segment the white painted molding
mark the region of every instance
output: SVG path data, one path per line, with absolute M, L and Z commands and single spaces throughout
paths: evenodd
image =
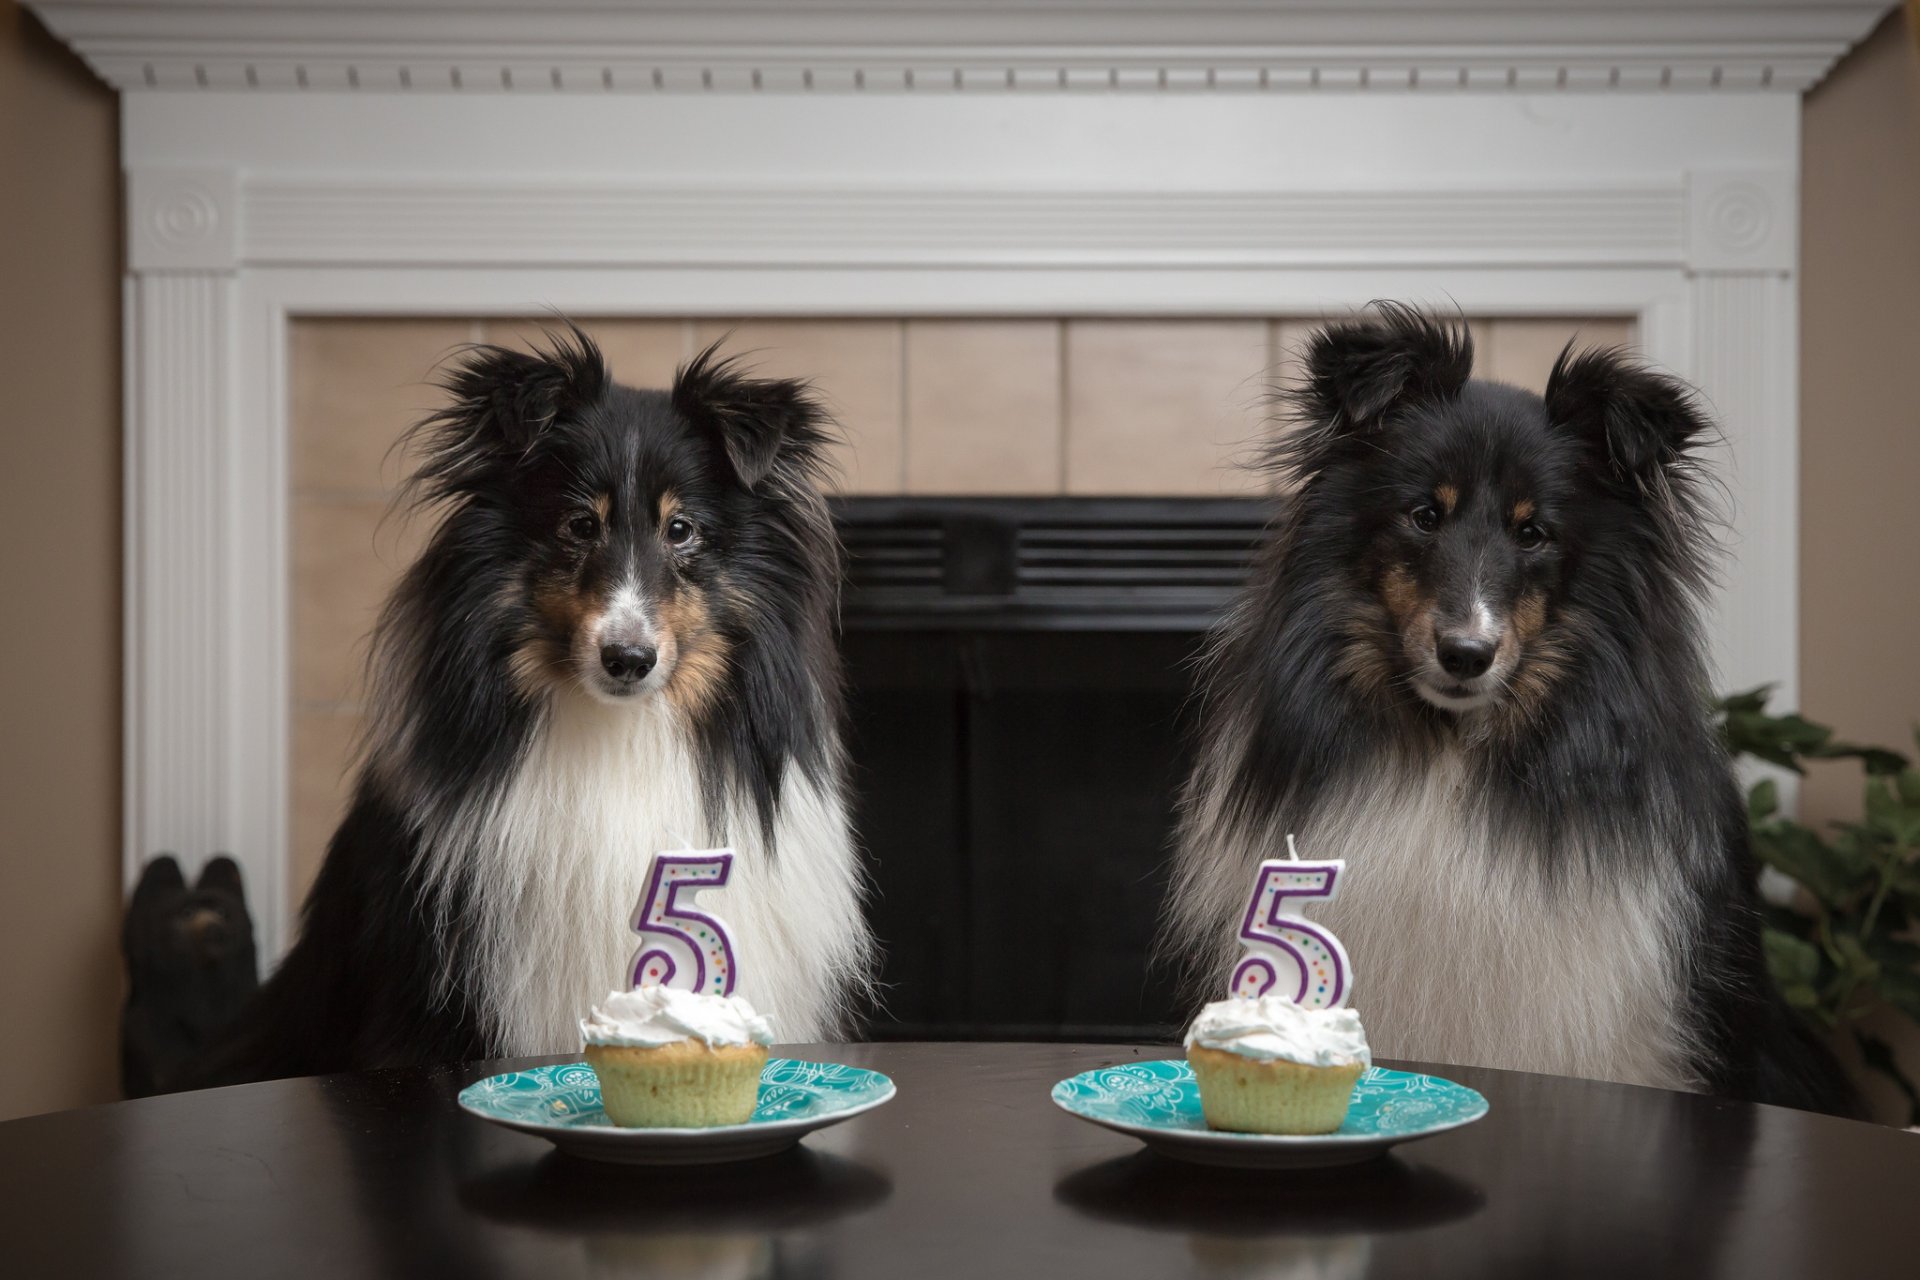
M 1704 273 L 1693 276 L 1689 288 L 1691 355 L 1684 368 L 1708 402 L 1727 440 L 1720 457 L 1732 509 L 1721 591 L 1716 596 L 1715 657 L 1723 687 L 1740 689 L 1766 683 L 1776 685 L 1776 706 L 1797 708 L 1797 660 L 1798 608 L 1798 282 L 1788 274 Z
M 337 182 L 259 177 L 245 183 L 243 259 L 261 265 L 359 264 L 454 265 L 677 264 L 792 266 L 1010 265 L 1031 267 L 1432 265 L 1538 266 L 1672 264 L 1688 257 L 1686 192 L 1679 180 L 1472 189 L 1437 186 L 1285 192 L 1237 190 L 967 190 L 911 187 L 816 189 L 786 184 L 716 187 L 456 179 Z
M 242 184 L 232 171 L 138 167 L 129 173 L 129 263 L 135 271 L 232 270 L 239 266 L 438 265 L 987 266 L 1045 268 L 1119 266 L 1675 266 L 1714 271 L 1791 271 L 1797 249 L 1793 174 L 1776 170 L 1701 170 L 1666 183 L 1465 189 L 1421 188 L 1301 192 L 1205 191 L 1190 192 L 891 189 L 702 188 L 572 181 L 538 183 L 442 178 L 427 182 L 253 178 Z
M 240 211 L 238 175 L 232 170 L 203 168 L 138 168 L 127 174 L 127 227 L 129 267 L 136 272 L 232 270 L 240 260 Z
M 256 514 L 240 503 L 234 468 L 236 445 L 246 434 L 235 420 L 235 278 L 226 273 L 170 271 L 136 275 L 127 288 L 126 435 L 126 872 L 130 885 L 146 858 L 163 851 L 178 854 L 189 871 L 216 852 L 233 852 L 244 864 L 256 905 L 279 893 L 280 862 L 237 812 L 281 805 L 283 792 L 255 755 L 256 735 L 235 734 L 235 723 L 264 717 L 268 726 L 284 722 L 272 690 L 241 681 L 247 658 L 236 652 L 236 618 L 258 606 L 240 594 L 247 581 L 235 572 L 235 558 L 262 529 L 235 523 Z
M 1797 261 L 1798 188 L 1793 174 L 1783 171 L 1734 171 L 1703 169 L 1688 175 L 1688 260 L 1697 270 L 1783 272 L 1792 271 Z
M 1533 0 L 1216 0 L 1202 7 L 1171 0 L 1025 0 L 1020 6 L 967 4 L 962 0 L 599 0 L 408 0 L 352 7 L 315 0 L 48 0 L 31 5 L 106 81 L 124 92 L 205 91 L 552 93 L 872 93 L 1405 91 L 1440 92 L 1805 91 L 1892 6 L 1885 0 L 1583 0 L 1549 5 Z

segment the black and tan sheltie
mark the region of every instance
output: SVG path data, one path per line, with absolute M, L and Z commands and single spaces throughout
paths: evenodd
M 1470 378 L 1473 347 L 1464 326 L 1389 304 L 1317 334 L 1269 464 L 1295 490 L 1243 598 L 1211 639 L 1204 668 L 1198 761 L 1184 796 L 1166 943 L 1208 990 L 1221 990 L 1252 869 L 1295 832 L 1308 856 L 1351 860 L 1339 899 L 1313 912 L 1340 936 L 1359 967 L 1355 1000 L 1379 1055 L 1587 1076 L 1843 1111 L 1854 1106 L 1839 1070 L 1773 993 L 1764 962 L 1744 803 L 1710 719 L 1700 617 L 1712 543 L 1708 483 L 1697 454 L 1713 431 L 1685 386 L 1610 351 L 1563 352 L 1544 395 Z
M 484 346 L 467 351 L 446 381 L 451 405 L 414 430 L 422 461 L 411 483 L 415 500 L 440 514 L 436 533 L 389 599 L 373 643 L 371 725 L 352 800 L 303 911 L 301 937 L 228 1040 L 195 1075 L 203 1082 L 573 1050 L 587 1006 L 618 985 L 636 943 L 626 923 L 653 852 L 728 844 L 738 851 L 731 884 L 702 898 L 735 929 L 742 988 L 788 1041 L 836 1033 L 868 972 L 870 947 L 843 793 L 840 670 L 832 631 L 841 553 L 819 485 L 829 422 L 801 383 L 754 379 L 708 350 L 681 371 L 670 393 L 614 385 L 594 343 L 575 330 L 531 354 Z

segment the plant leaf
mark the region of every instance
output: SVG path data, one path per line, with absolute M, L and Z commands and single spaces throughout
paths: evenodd
M 1727 695 L 1718 700 L 1716 706 L 1722 713 L 1741 712 L 1757 713 L 1764 710 L 1765 705 L 1776 685 L 1766 684 L 1742 693 Z M 1916 726 L 1916 741 L 1920 741 L 1920 726 Z
M 1795 988 L 1804 988 L 1811 997 L 1813 984 L 1819 977 L 1820 953 L 1813 945 L 1769 926 L 1762 931 L 1762 945 L 1769 971 L 1784 993 Z M 1789 1003 L 1796 1003 L 1790 996 Z
M 1848 978 L 1863 984 L 1876 983 L 1882 974 L 1881 965 L 1873 956 L 1869 955 L 1857 934 L 1850 931 L 1843 931 L 1834 933 L 1833 940 L 1835 949 L 1843 957 L 1845 974 Z
M 1910 809 L 1903 802 L 1894 785 L 1888 779 L 1873 777 L 1866 784 L 1864 805 L 1868 826 L 1895 846 L 1908 847 L 1920 844 L 1920 809 Z
M 1800 882 L 1824 904 L 1835 906 L 1849 895 L 1853 879 L 1844 863 L 1809 829 L 1789 821 L 1770 822 L 1753 833 L 1756 852 L 1763 861 Z
M 1831 857 L 1832 864 L 1850 884 L 1858 883 L 1874 871 L 1877 865 L 1875 855 L 1883 843 L 1870 829 L 1847 824 L 1841 826 L 1836 836 L 1824 844 Z
M 1908 759 L 1900 753 L 1885 748 L 1830 741 L 1814 749 L 1808 750 L 1805 754 L 1812 758 L 1825 759 L 1841 759 L 1852 758 L 1860 760 L 1869 776 L 1888 776 L 1897 774 L 1909 764 Z
M 1749 792 L 1748 801 L 1748 815 L 1750 824 L 1756 824 L 1776 813 L 1778 809 L 1778 788 L 1774 779 L 1768 778 L 1757 782 Z
M 1729 711 L 1722 725 L 1722 734 L 1731 752 L 1747 754 L 1797 772 L 1803 772 L 1797 760 L 1799 753 L 1823 745 L 1831 731 L 1794 716 L 1772 718 L 1757 711 Z

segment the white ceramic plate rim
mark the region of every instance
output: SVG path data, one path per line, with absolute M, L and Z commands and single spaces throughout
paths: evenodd
M 1090 1115 L 1075 1108 L 1057 1092 L 1083 1075 L 1111 1068 L 1095 1068 L 1057 1082 L 1050 1096 L 1055 1105 L 1078 1119 L 1146 1140 L 1191 1142 L 1205 1144 L 1232 1145 L 1245 1143 L 1277 1147 L 1363 1146 L 1388 1145 L 1450 1131 L 1483 1119 L 1491 1110 L 1490 1104 L 1478 1091 L 1454 1081 L 1421 1073 L 1399 1073 L 1421 1075 L 1466 1089 L 1480 1098 L 1482 1109 L 1474 1115 L 1401 1133 L 1385 1134 L 1355 1134 L 1291 1135 L 1237 1133 L 1210 1129 L 1181 1129 L 1136 1123 Z M 1181 1061 L 1176 1058 L 1156 1061 Z
M 775 1137 L 790 1132 L 807 1133 L 854 1117 L 887 1103 L 898 1093 L 893 1080 L 881 1072 L 870 1072 L 884 1082 L 884 1090 L 878 1095 L 827 1114 L 723 1126 L 630 1128 L 613 1125 L 580 1125 L 550 1124 L 500 1116 L 478 1109 L 459 1097 L 458 1106 L 472 1116 L 515 1130 L 544 1137 L 560 1134 L 572 1138 L 586 1136 L 596 1140 L 645 1142 L 650 1139 L 718 1140 L 731 1136 Z M 519 1072 L 506 1072 L 476 1080 L 461 1089 L 462 1095 L 474 1085 Z

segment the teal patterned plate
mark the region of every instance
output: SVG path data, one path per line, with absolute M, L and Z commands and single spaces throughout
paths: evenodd
M 841 1122 L 879 1106 L 894 1097 L 894 1082 L 882 1074 L 848 1065 L 770 1058 L 763 1070 L 756 1109 L 748 1123 L 704 1128 L 633 1129 L 614 1126 L 603 1111 L 597 1077 L 589 1065 L 579 1062 L 493 1076 L 471 1084 L 458 1095 L 459 1106 L 475 1116 L 552 1141 L 561 1150 L 587 1158 L 630 1164 L 680 1164 L 713 1163 L 764 1156 L 789 1148 L 811 1131 Z
M 1441 1078 L 1371 1066 L 1357 1082 L 1347 1117 L 1339 1130 L 1325 1135 L 1262 1135 L 1210 1130 L 1203 1117 L 1198 1086 L 1186 1060 L 1148 1060 L 1093 1070 L 1056 1083 L 1051 1095 L 1055 1103 L 1078 1118 L 1136 1137 L 1163 1154 L 1201 1163 L 1239 1167 L 1300 1168 L 1355 1163 L 1376 1157 L 1395 1144 L 1444 1132 L 1478 1120 L 1490 1110 L 1486 1099 L 1474 1090 Z

